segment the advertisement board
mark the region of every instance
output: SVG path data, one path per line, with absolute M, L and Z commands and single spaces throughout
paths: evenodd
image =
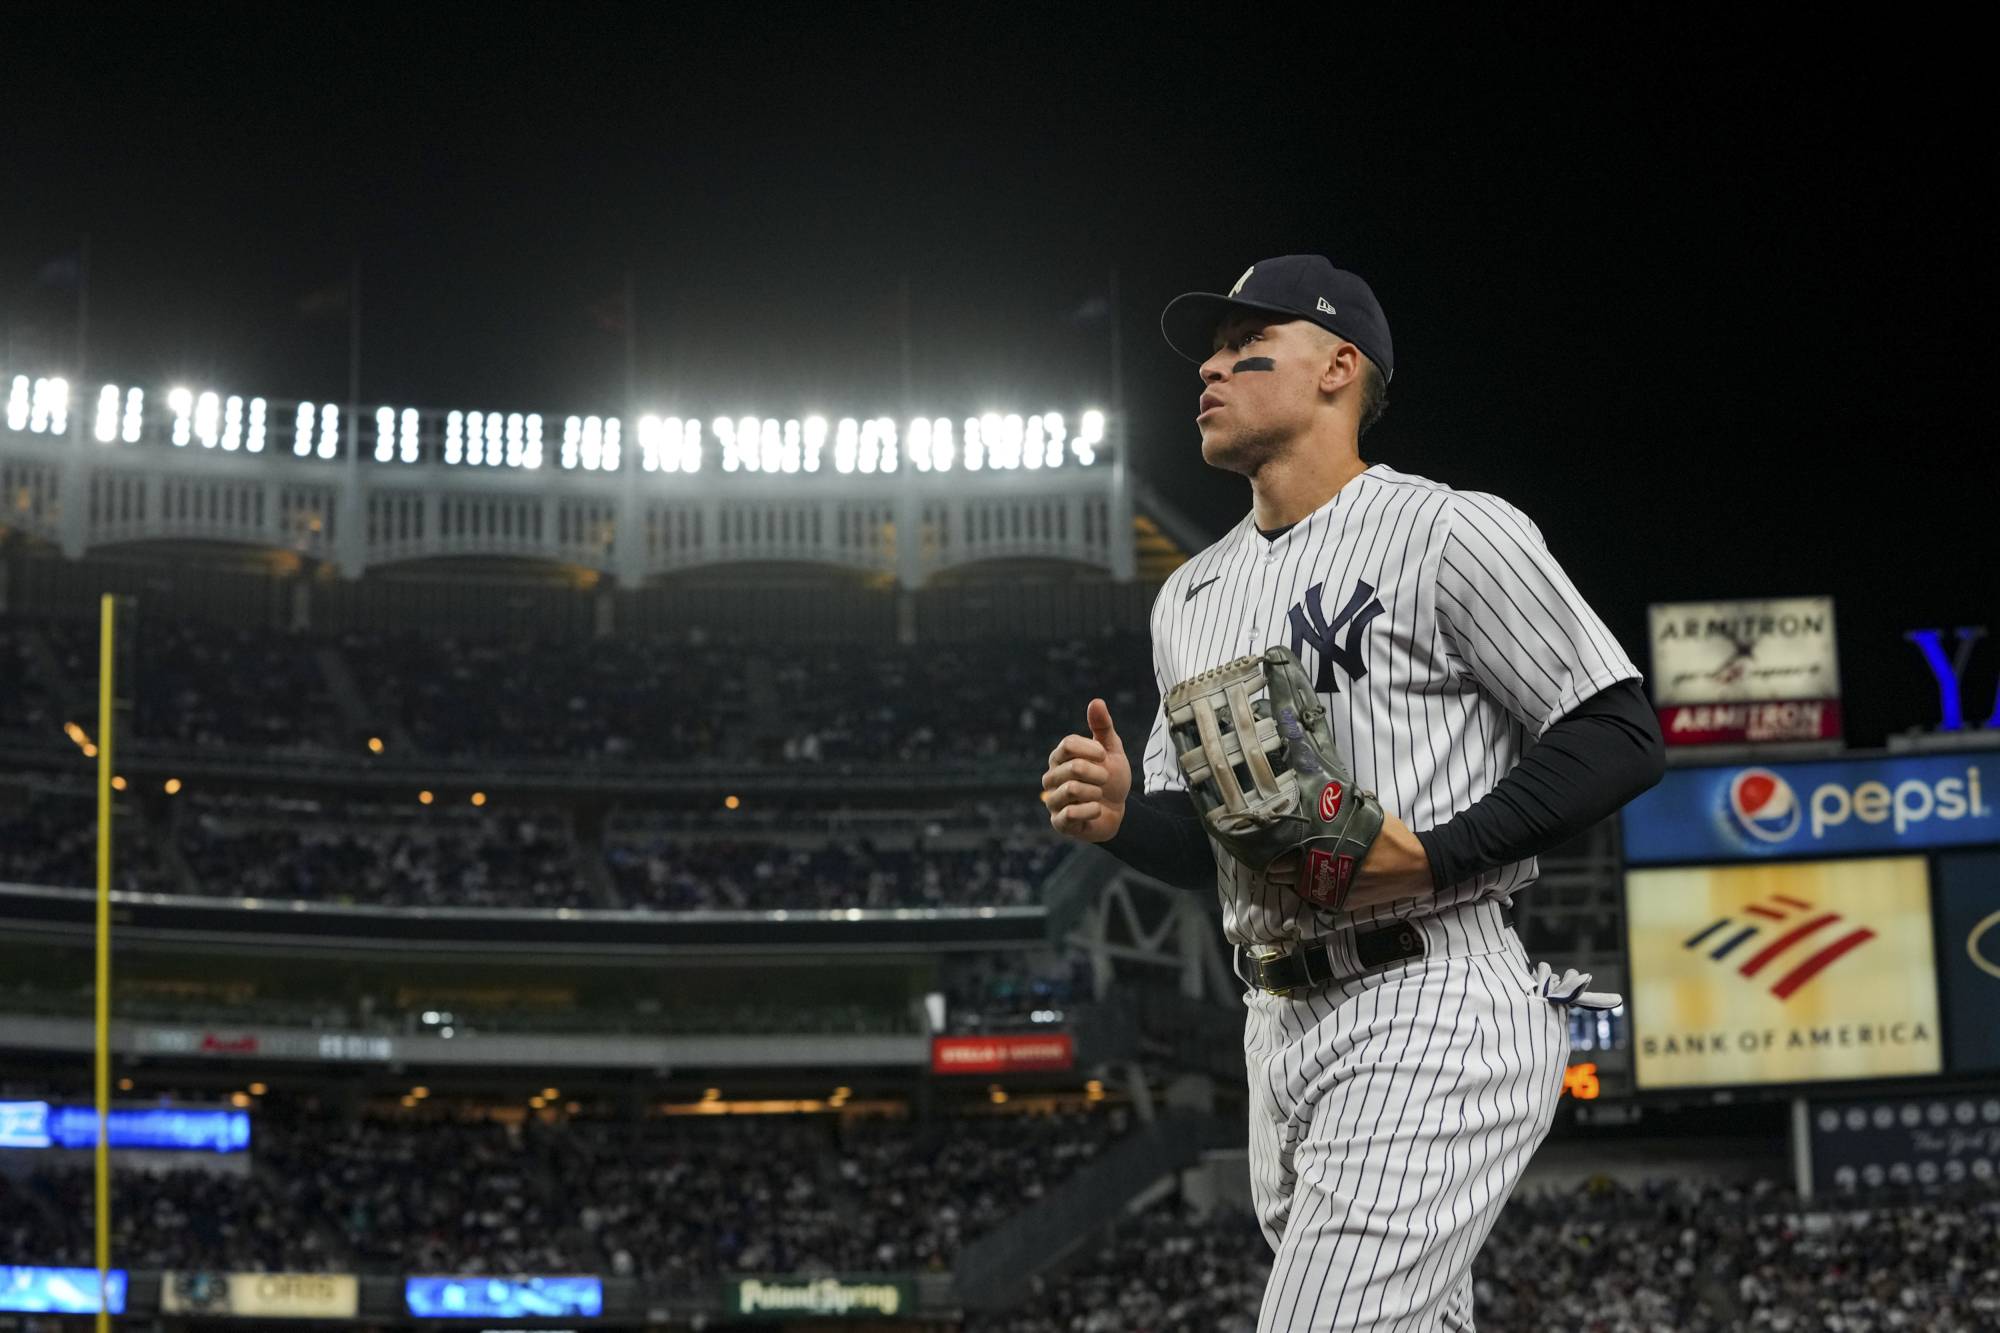
M 1712 866 L 1630 871 L 1626 879 L 1633 1049 L 1639 1089 L 1778 1084 L 1940 1073 L 1942 1062 L 1927 866 L 1921 856 L 1778 865 Z
M 296 1318 L 352 1319 L 358 1312 L 358 1277 L 345 1274 L 229 1273 L 169 1271 L 162 1273 L 161 1308 L 165 1313 L 198 1314 L 279 1319 Z
M 93 1314 L 99 1311 L 99 1278 L 95 1268 L 15 1266 L 0 1265 L 0 1311 L 34 1313 Z M 108 1270 L 104 1285 L 105 1307 L 109 1314 L 124 1314 L 128 1279 L 125 1269 Z
M 2000 792 L 2000 753 L 1964 753 L 1944 755 L 1905 755 L 1781 764 L 1668 769 L 1661 782 L 1628 804 L 1621 814 L 1627 864 L 1703 862 L 1858 853 L 1883 853 L 2000 842 L 2000 816 L 1993 803 Z
M 1833 601 L 1829 596 L 1731 601 L 1655 604 L 1648 609 L 1652 667 L 1648 677 L 1661 717 L 1663 735 L 1669 745 L 1824 740 L 1841 736 L 1840 689 Z
M 132 1025 L 130 1047 L 138 1054 L 206 1057 L 224 1059 L 260 1057 L 265 1059 L 388 1062 L 397 1058 L 396 1039 L 384 1035 L 276 1029 L 215 1030 L 157 1025 Z
M 1068 1071 L 1074 1064 L 1074 1044 L 1069 1034 L 1022 1034 L 968 1037 L 936 1037 L 932 1045 L 932 1070 L 938 1074 L 1000 1074 L 1018 1072 Z
M 915 1286 L 907 1280 L 878 1276 L 855 1277 L 767 1277 L 739 1279 L 725 1283 L 724 1306 L 728 1313 L 742 1317 L 772 1319 L 893 1317 L 906 1314 L 914 1308 Z
M 1954 1071 L 2000 1070 L 2000 850 L 1945 853 L 1937 861 L 1941 971 L 1948 1041 L 1948 1063 Z
M 597 1317 L 603 1313 L 602 1280 L 588 1276 L 545 1276 L 535 1277 L 433 1276 L 405 1278 L 405 1302 L 410 1315 L 427 1318 L 486 1318 Z
M 195 1153 L 241 1153 L 250 1147 L 250 1112 L 194 1107 L 125 1107 L 106 1114 L 113 1149 L 147 1149 L 151 1151 L 191 1151 Z M 91 1149 L 98 1144 L 98 1114 L 93 1107 L 66 1107 L 42 1101 L 0 1101 L 0 1149 Z
M 247 1150 L 250 1142 L 250 1116 L 242 1110 L 158 1107 L 112 1109 L 107 1116 L 110 1146 L 117 1149 L 176 1150 L 228 1153 Z M 94 1149 L 97 1137 L 97 1121 L 94 1107 L 52 1104 L 41 1101 L 0 1102 L 0 1148 L 52 1149 Z
M 1990 1184 L 2000 1175 L 2000 1090 L 1990 1089 L 1978 1092 L 1811 1102 L 1805 1117 L 1814 1194 L 1837 1194 L 1885 1187 L 1955 1186 L 1969 1181 Z

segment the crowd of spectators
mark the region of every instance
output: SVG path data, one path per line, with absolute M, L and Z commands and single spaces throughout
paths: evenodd
M 953 1031 L 970 1032 L 1023 1026 L 1052 1021 L 1069 1007 L 1090 1002 L 1094 996 L 1090 959 L 1082 949 L 1071 947 L 1060 951 L 1053 949 L 949 955 L 943 962 L 941 980 L 947 1000 L 948 1025 Z
M 504 756 L 664 764 L 729 757 L 728 746 L 744 734 L 748 688 L 742 651 L 687 636 L 645 636 L 487 639 L 446 635 L 356 635 L 345 636 L 340 646 L 378 718 L 401 726 L 425 755 L 451 758 Z
M 1098 1157 L 1125 1129 L 1122 1109 L 1065 1116 L 969 1115 L 932 1121 L 704 1116 L 611 1121 L 259 1118 L 253 1163 L 234 1170 L 120 1171 L 115 1178 L 116 1253 L 130 1267 L 229 1270 L 498 1273 L 578 1271 L 644 1279 L 684 1292 L 727 1274 L 946 1271 L 969 1242 L 1024 1210 Z M 1600 1181 L 1572 1190 L 1524 1191 L 1505 1207 L 1473 1270 L 1481 1328 L 1592 1333 L 1964 1333 L 2000 1327 L 2000 1196 L 1988 1181 L 1944 1193 L 1856 1196 L 1804 1202 L 1772 1183 L 1734 1184 L 1678 1179 L 1629 1190 Z M 1042 1280 L 1018 1309 L 972 1319 L 970 1333 L 1250 1333 L 1271 1257 L 1252 1218 L 1223 1209 L 1199 1216 L 1171 1199 L 1126 1220 Z M 0 1263 L 88 1264 L 89 1166 L 42 1166 L 0 1178 Z
M 1123 1107 L 1068 1115 L 969 1117 L 917 1129 L 892 1121 L 864 1122 L 847 1133 L 838 1162 L 838 1178 L 857 1204 L 850 1225 L 851 1252 L 864 1271 L 948 1270 L 965 1244 L 1030 1206 L 1089 1163 L 1129 1127 Z
M 64 701 L 54 696 L 45 672 L 38 668 L 32 647 L 29 628 L 26 623 L 0 617 L 0 686 L 0 731 L 39 734 L 46 738 L 58 732 L 66 720 Z
M 97 811 L 94 797 L 80 790 L 0 788 L 0 882 L 71 888 L 94 887 L 97 873 Z M 132 892 L 168 893 L 181 891 L 179 881 L 154 842 L 150 826 L 129 803 L 120 798 L 113 812 L 120 841 L 113 863 L 114 888 Z
M 140 1266 L 134 1255 L 144 1255 L 144 1267 L 205 1271 L 327 1271 L 339 1266 L 338 1256 L 314 1224 L 305 1179 L 272 1171 L 215 1172 L 201 1169 L 136 1169 L 113 1172 L 112 1245 L 121 1265 Z M 0 1174 L 0 1241 L 9 1247 L 0 1264 L 30 1262 L 58 1266 L 91 1266 L 94 1176 L 89 1164 L 40 1166 L 12 1184 Z
M 776 668 L 780 697 L 788 702 L 789 755 L 811 762 L 835 763 L 895 761 L 910 763 L 1044 756 L 1062 734 L 1083 728 L 1083 708 L 1092 695 L 1102 695 L 1123 727 L 1143 737 L 1157 703 L 1147 636 L 1117 632 L 1097 637 L 1018 644 L 964 643 L 916 646 L 823 647 L 801 652 Z
M 212 812 L 191 812 L 175 823 L 174 838 L 192 878 L 183 884 L 140 819 L 124 824 L 114 872 L 121 890 L 404 908 L 612 909 L 674 912 L 1033 906 L 1044 880 L 1068 849 L 1044 833 L 994 837 L 973 846 L 884 845 L 865 837 L 812 842 L 662 836 L 612 839 L 603 850 L 616 903 L 605 895 L 559 815 L 539 810 L 436 822 L 356 823 L 332 816 L 276 823 Z M 86 800 L 33 798 L 12 808 L 0 806 L 0 882 L 87 888 L 95 878 L 95 822 Z M 1043 983 L 1021 980 L 1022 993 Z
M 833 1127 L 825 1121 L 717 1117 L 638 1125 L 575 1126 L 562 1145 L 567 1177 L 576 1186 L 571 1205 L 585 1253 L 609 1275 L 643 1277 L 685 1290 L 704 1280 L 731 1272 L 852 1272 L 853 1243 L 846 1222 L 853 1204 L 833 1191 L 826 1167 L 833 1151 Z
M 845 820 L 833 813 L 786 833 L 769 821 L 730 821 L 732 835 L 718 836 L 713 816 L 706 823 L 615 825 L 600 845 L 580 843 L 565 812 L 554 808 L 489 808 L 359 805 L 311 797 L 182 797 L 157 809 L 158 829 L 140 808 L 121 797 L 116 887 L 122 890 L 408 908 L 612 909 L 665 912 L 1029 906 L 1039 902 L 1040 885 L 1070 849 L 1041 825 L 1006 825 L 977 809 L 950 823 L 937 813 Z M 0 787 L 0 882 L 86 888 L 96 881 L 95 799 L 82 790 Z
M 666 765 L 705 762 L 842 767 L 854 764 L 1024 762 L 1045 754 L 1057 736 L 1080 727 L 1087 698 L 1103 695 L 1126 730 L 1142 737 L 1157 703 L 1147 637 L 1129 632 L 1017 642 L 794 644 L 777 653 L 768 639 L 714 638 L 704 633 L 478 637 L 445 633 L 377 632 L 330 637 L 141 614 L 128 630 L 138 739 L 208 749 L 225 747 L 361 757 L 369 735 L 392 739 L 390 762 L 489 759 Z M 0 730 L 31 733 L 54 745 L 66 720 L 88 722 L 95 706 L 97 627 L 91 620 L 0 618 L 0 666 L 22 685 L 0 708 Z
M 995 647 L 991 644 L 834 646 L 801 644 L 775 657 L 767 641 L 717 641 L 698 635 L 612 635 L 601 639 L 474 639 L 440 635 L 349 635 L 341 645 L 378 715 L 400 724 L 426 754 L 455 757 L 509 755 L 668 764 L 697 760 L 837 766 L 888 761 L 926 763 L 1033 757 L 1079 721 L 1089 693 L 1104 693 L 1117 714 L 1149 722 L 1155 700 L 1146 636 L 1122 634 Z
M 267 1133 L 259 1150 L 260 1167 L 300 1183 L 299 1225 L 318 1217 L 331 1226 L 351 1265 L 362 1271 L 540 1273 L 591 1270 L 588 1257 L 565 1242 L 568 1217 L 549 1157 L 548 1130 L 536 1122 L 393 1122 L 363 1119 L 311 1120 Z
M 1223 1208 L 1201 1216 L 1170 1200 L 1123 1224 L 1057 1277 L 1036 1282 L 1033 1297 L 1012 1312 L 970 1319 L 966 1333 L 1254 1333 L 1272 1255 L 1252 1216 Z
M 326 676 L 315 656 L 323 642 L 266 629 L 179 620 L 142 613 L 125 625 L 122 658 L 134 702 L 133 723 L 136 737 L 203 748 L 237 747 L 294 751 L 331 751 L 351 744 L 344 717 L 331 695 Z M 94 719 L 99 659 L 98 627 L 93 621 L 54 619 L 38 622 L 67 688 L 69 709 L 87 724 Z
M 1600 1182 L 1575 1191 L 1524 1192 L 1508 1203 L 1474 1266 L 1475 1311 L 1480 1329 L 1524 1333 L 1556 1329 L 1587 1333 L 1968 1333 L 2000 1327 L 2000 1196 L 1989 1188 L 1952 1197 L 1801 1201 L 1780 1187 L 1677 1180 L 1630 1191 Z M 1272 1257 L 1252 1217 L 1224 1209 L 1198 1216 L 1169 1201 L 1123 1225 L 1058 1276 L 1039 1282 L 1032 1300 L 1010 1313 L 972 1320 L 967 1333 L 1251 1333 Z
M 922 1030 L 919 1015 L 911 1004 L 747 999 L 710 1003 L 589 997 L 561 1005 L 530 1008 L 458 1004 L 444 1011 L 397 1004 L 375 992 L 322 997 L 273 995 L 250 988 L 242 995 L 186 993 L 174 996 L 114 981 L 113 1011 L 122 1020 L 239 1028 L 250 1021 L 262 1026 L 409 1036 L 428 1035 L 448 1025 L 456 1035 L 576 1033 L 633 1035 L 808 1034 L 841 1035 L 913 1034 Z M 92 1012 L 94 987 L 87 979 L 66 986 L 48 986 L 29 979 L 0 977 L 0 1014 L 87 1018 Z
M 323 808 L 316 800 L 186 808 L 176 822 L 176 840 L 196 880 L 213 896 L 271 898 L 395 907 L 438 908 L 560 908 L 603 907 L 562 818 L 554 813 L 534 810 L 412 818 L 383 822 L 364 811 Z
M 116 1175 L 117 1252 L 126 1266 L 249 1271 L 320 1270 L 502 1274 L 580 1271 L 650 1279 L 685 1288 L 728 1273 L 821 1273 L 948 1268 L 964 1243 L 1007 1218 L 1086 1164 L 1125 1127 L 1121 1111 L 1062 1117 L 1013 1115 L 953 1118 L 922 1126 L 894 1120 L 840 1126 L 832 1117 L 678 1117 L 622 1122 L 452 1121 L 305 1118 L 286 1124 L 259 1115 L 251 1171 L 127 1171 Z M 89 1263 L 90 1171 L 84 1164 L 39 1168 L 19 1182 L 0 1174 L 0 1263 Z
M 1803 1201 L 1770 1182 L 1742 1185 L 1680 1180 L 1631 1191 L 1600 1185 L 1585 1191 L 1526 1195 L 1509 1204 L 1479 1260 L 1475 1290 L 1482 1327 L 1578 1329 L 1585 1333 L 1806 1333 L 1810 1331 L 1964 1333 L 2000 1327 L 2000 1195 L 1989 1185 L 1927 1197 Z
M 607 840 L 606 856 L 621 902 L 629 908 L 659 911 L 1025 906 L 1035 904 L 1041 882 L 1066 849 L 1045 831 L 989 838 L 972 847 L 942 847 L 920 839 L 907 846 L 886 846 L 866 836 L 806 842 L 753 841 L 624 833 Z

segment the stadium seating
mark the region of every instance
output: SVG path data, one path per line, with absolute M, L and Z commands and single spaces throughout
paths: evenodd
M 880 845 L 868 837 L 846 838 L 803 845 L 774 841 L 758 842 L 721 838 L 623 838 L 609 842 L 606 855 L 623 905 L 636 909 L 669 911 L 934 907 L 1024 906 L 1036 902 L 1036 888 L 1066 849 L 1044 829 L 967 848 Z
M 25 622 L 0 616 L 0 680 L 9 687 L 0 690 L 0 732 L 39 736 L 47 740 L 57 734 L 69 716 L 67 701 L 57 698 L 50 687 L 50 678 L 60 679 L 60 672 L 44 671 L 36 663 L 34 642 Z
M 1037 1020 L 1034 1015 L 1090 1003 L 1094 995 L 1088 956 L 1078 948 L 1024 952 L 957 954 L 944 959 L 942 969 L 949 1025 L 952 1031 L 966 1032 L 1027 1026 Z
M 1580 1192 L 1526 1193 L 1509 1202 L 1474 1267 L 1478 1327 L 1498 1333 L 1702 1333 L 1908 1330 L 1912 1333 L 1969 1333 L 2000 1327 L 2000 1263 L 1992 1239 L 2000 1222 L 2000 1196 L 1990 1188 L 1956 1198 L 1802 1202 L 1781 1188 L 1657 1182 L 1638 1192 L 1600 1186 Z M 970 1320 L 967 1333 L 1251 1333 L 1272 1255 L 1251 1217 L 1225 1211 L 1197 1218 L 1169 1202 L 1132 1221 L 1015 1312 Z
M 76 887 L 94 886 L 96 879 L 97 812 L 94 798 L 79 788 L 0 789 L 7 799 L 0 803 L 0 882 Z M 181 889 L 145 819 L 132 815 L 129 802 L 119 801 L 120 829 L 125 839 L 113 864 L 114 887 L 127 891 L 165 893 Z
M 337 647 L 362 686 L 369 719 L 383 728 L 401 728 L 426 756 L 455 758 L 496 756 L 669 763 L 731 755 L 730 741 L 746 737 L 747 681 L 742 652 L 661 636 L 613 637 L 595 640 L 518 638 L 509 640 L 387 634 L 345 636 Z
M 257 1271 L 591 1272 L 646 1279 L 671 1292 L 726 1274 L 948 1270 L 965 1246 L 1089 1163 L 1124 1128 L 1120 1113 L 1062 1117 L 976 1116 L 919 1124 L 746 1117 L 526 1124 L 311 1119 L 259 1126 L 255 1170 L 241 1174 L 128 1171 L 115 1176 L 116 1251 L 128 1266 Z M 1480 1327 L 1500 1331 L 1578 1330 L 1588 1333 L 1862 1330 L 1968 1333 L 2000 1326 L 2000 1196 L 1989 1183 L 1952 1193 L 1801 1201 L 1779 1186 L 1658 1181 L 1633 1190 L 1598 1182 L 1576 1190 L 1524 1191 L 1508 1204 L 1474 1269 Z M 1172 1197 L 1128 1220 L 1050 1277 L 1016 1310 L 970 1318 L 967 1333 L 1250 1333 L 1271 1255 L 1252 1218 L 1222 1209 L 1199 1217 Z M 88 1168 L 63 1166 L 0 1179 L 0 1262 L 88 1263 Z
M 523 1123 L 258 1117 L 252 1173 L 219 1175 L 199 1170 L 119 1172 L 113 1207 L 121 1262 L 136 1267 L 393 1272 L 596 1272 L 686 1284 L 727 1273 L 947 1269 L 965 1242 L 996 1225 L 1089 1161 L 1126 1127 L 1122 1111 L 1072 1116 L 972 1116 L 919 1127 L 902 1121 L 858 1122 L 840 1131 L 830 1118 L 684 1117 L 634 1122 Z M 88 1263 L 91 1178 L 88 1165 L 63 1165 L 0 1181 L 0 1243 L 0 1263 Z
M 243 896 L 420 908 L 550 908 L 607 906 L 582 863 L 565 821 L 558 812 L 534 808 L 487 813 L 471 809 L 433 810 L 412 804 L 392 809 L 303 799 L 187 802 L 177 813 L 175 836 L 197 885 L 210 896 Z
M 1080 724 L 1084 690 L 1104 693 L 1128 729 L 1139 730 L 1155 707 L 1150 656 L 1144 635 L 954 644 L 787 645 L 684 634 L 485 638 L 400 632 L 315 636 L 141 614 L 129 648 L 137 692 L 136 735 L 207 752 L 228 749 L 359 755 L 368 737 L 384 740 L 387 762 L 490 759 L 668 766 L 700 761 L 818 765 L 1022 761 L 1045 754 L 1054 737 Z M 0 616 L 0 659 L 24 684 L 0 709 L 0 730 L 58 744 L 62 721 L 94 718 L 97 665 L 97 627 L 86 620 Z
M 481 809 L 355 801 L 313 796 L 189 796 L 166 806 L 166 831 L 130 807 L 116 864 L 121 889 L 388 907 L 445 908 L 580 908 L 670 911 L 1020 906 L 1035 903 L 1040 882 L 1068 850 L 1022 802 L 1028 821 L 1004 825 L 972 808 L 946 814 L 877 810 L 862 822 L 821 815 L 782 832 L 776 819 L 614 819 L 600 847 L 579 844 L 565 809 L 551 805 Z M 95 802 L 81 786 L 30 788 L 0 814 L 0 880 L 79 888 L 94 883 Z
M 300 751 L 337 749 L 349 743 L 346 726 L 315 656 L 317 641 L 261 630 L 143 615 L 132 630 L 133 640 L 121 657 L 136 678 L 122 686 L 134 690 L 138 736 L 204 749 L 231 747 Z M 44 619 L 22 626 L 42 635 L 62 675 L 51 692 L 67 707 L 68 716 L 94 727 L 99 650 L 97 625 L 89 621 Z
M 422 1035 L 448 1023 L 462 1036 L 531 1033 L 586 1033 L 600 1035 L 831 1034 L 916 1033 L 919 1021 L 908 1005 L 738 998 L 727 1002 L 634 1003 L 629 999 L 587 998 L 571 1003 L 511 1007 L 456 999 L 441 1018 L 433 1005 L 429 1023 L 423 1003 L 373 991 L 314 999 L 267 995 L 248 987 L 243 995 L 169 995 L 115 981 L 113 1009 L 124 1020 L 220 1027 L 241 1026 L 248 1018 L 269 1026 L 358 1033 Z M 86 1018 L 92 1011 L 92 985 L 87 979 L 59 989 L 0 977 L 0 1014 Z M 977 1010 L 970 1000 L 961 1021 L 980 1027 L 1014 1012 L 995 1003 Z
M 968 1333 L 1204 1333 L 1255 1333 L 1258 1308 L 1271 1264 L 1271 1252 L 1251 1216 L 1224 1208 L 1200 1217 L 1171 1200 L 1129 1221 L 1057 1278 L 1039 1283 L 1035 1295 L 1022 1308 L 1004 1314 L 975 1317 L 967 1323 Z

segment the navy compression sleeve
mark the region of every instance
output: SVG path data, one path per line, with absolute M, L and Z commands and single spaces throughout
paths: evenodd
M 1638 680 L 1628 679 L 1609 686 L 1557 720 L 1485 796 L 1438 827 L 1415 833 L 1429 856 L 1434 885 L 1441 890 L 1479 874 L 1543 852 L 1576 835 L 1658 782 L 1664 771 L 1664 749 L 1655 715 Z

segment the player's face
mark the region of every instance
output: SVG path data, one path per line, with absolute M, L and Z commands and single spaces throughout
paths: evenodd
M 1216 331 L 1216 350 L 1201 366 L 1202 391 L 1196 419 L 1205 461 L 1221 469 L 1252 477 L 1309 427 L 1319 400 L 1317 385 L 1325 366 L 1324 341 L 1310 336 L 1313 326 L 1272 316 L 1243 314 L 1229 317 Z

